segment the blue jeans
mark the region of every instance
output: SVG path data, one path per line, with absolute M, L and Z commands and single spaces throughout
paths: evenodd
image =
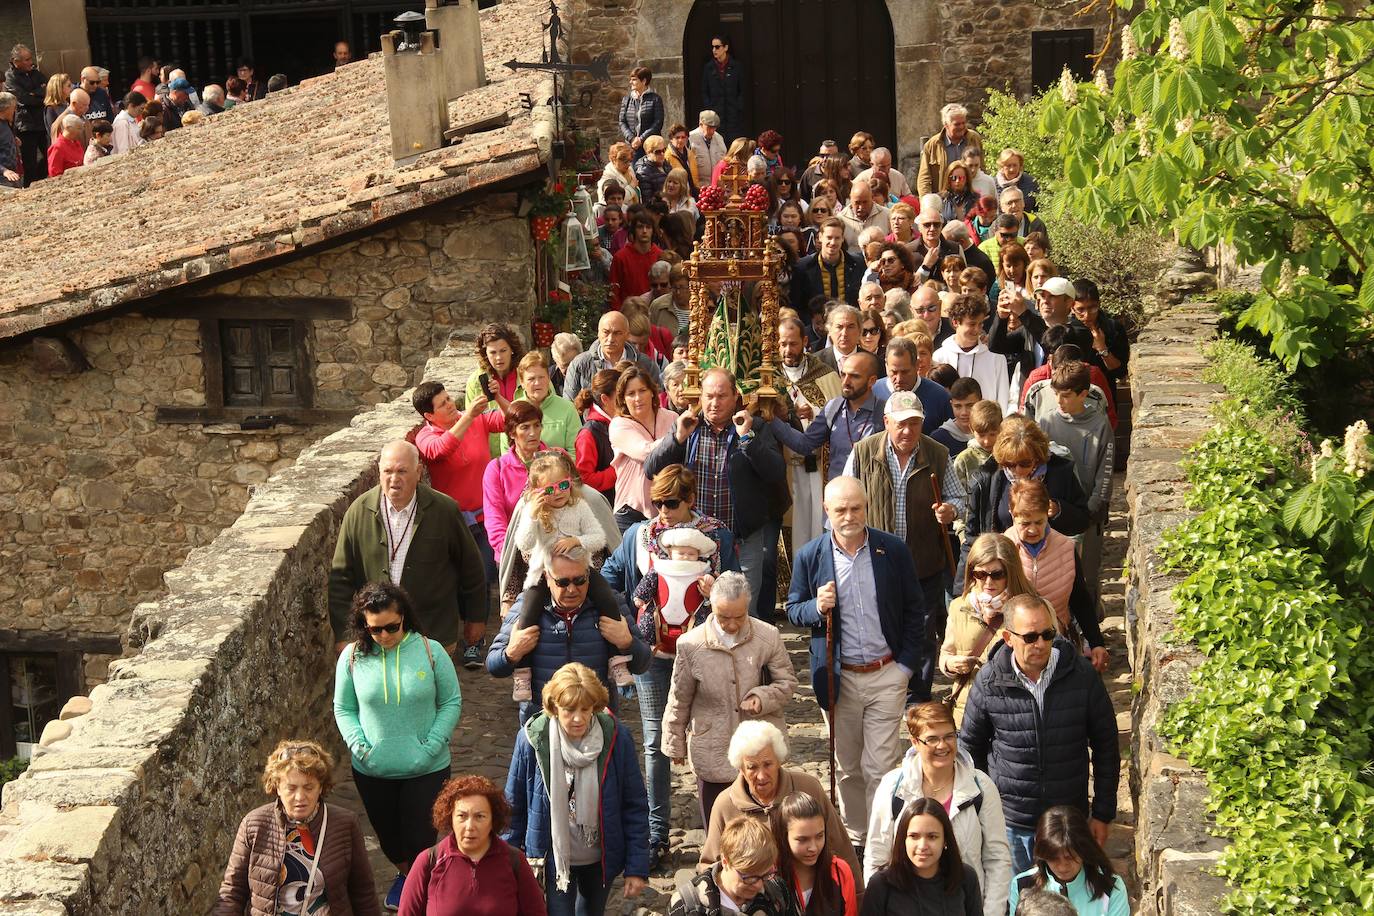
M 673 666 L 673 660 L 654 657 L 645 673 L 634 677 L 640 710 L 649 806 L 650 843 L 654 846 L 665 846 L 669 844 L 671 787 L 671 762 L 661 751 L 662 726 Z
M 739 541 L 739 558 L 741 570 L 747 579 L 752 595 L 751 616 L 769 623 L 774 621 L 776 613 L 776 583 L 777 545 L 782 523 L 778 521 L 769 521 L 756 531 Z
M 1035 830 L 1024 830 L 1008 824 L 1006 828 L 1008 841 L 1011 848 L 1012 860 L 1012 874 L 1016 875 L 1031 868 L 1034 864 L 1033 849 L 1035 834 Z
M 567 891 L 558 891 L 553 857 L 550 853 L 545 864 L 545 883 L 547 916 L 603 916 L 610 888 L 602 882 L 602 866 L 600 862 L 572 867 L 570 884 Z

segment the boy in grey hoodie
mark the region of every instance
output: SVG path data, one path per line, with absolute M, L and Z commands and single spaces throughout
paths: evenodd
M 955 459 L 965 450 L 973 436 L 970 419 L 973 406 L 983 399 L 982 389 L 978 381 L 970 377 L 960 377 L 952 384 L 949 390 L 951 408 L 954 416 L 938 428 L 929 433 L 930 437 L 947 448 L 951 459 Z
M 1099 576 L 1101 562 L 1103 531 L 1110 504 L 1115 445 L 1113 431 L 1101 401 L 1090 399 L 1090 370 L 1086 363 L 1075 360 L 1056 365 L 1051 376 L 1051 385 L 1058 408 L 1042 415 L 1039 424 L 1050 439 L 1070 452 L 1080 484 L 1088 495 L 1088 509 L 1091 521 L 1081 540 L 1082 572 L 1096 603 L 1100 590 Z

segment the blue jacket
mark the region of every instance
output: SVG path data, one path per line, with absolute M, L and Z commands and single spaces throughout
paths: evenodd
M 608 885 L 618 874 L 647 878 L 649 841 L 647 794 L 630 731 L 606 712 L 596 714 L 606 742 L 597 764 L 601 771 L 601 830 L 603 881 Z M 551 720 L 542 712 L 519 729 L 504 794 L 512 807 L 510 827 L 502 839 L 522 849 L 529 858 L 551 857 L 550 799 L 546 782 L 549 763 L 548 732 Z
M 638 542 L 642 529 L 648 522 L 642 521 L 634 524 L 625 532 L 621 543 L 605 562 L 600 571 L 612 589 L 627 598 L 632 595 L 642 577 L 637 560 Z M 740 571 L 734 535 L 721 525 L 707 534 L 716 541 L 721 571 Z
M 769 522 L 782 519 L 791 503 L 785 464 L 780 447 L 767 422 L 755 416 L 753 439 L 741 448 L 738 444 L 739 439 L 732 428 L 726 461 L 729 493 L 734 515 L 732 530 L 737 540 L 746 538 Z M 657 443 L 644 463 L 645 475 L 651 479 L 662 469 L 673 464 L 683 464 L 701 477 L 695 462 L 699 436 L 705 424 L 704 418 L 685 443 L 679 443 L 675 434 L 669 434 Z
M 906 544 L 894 535 L 869 527 L 867 533 L 872 555 L 874 579 L 877 589 L 880 629 L 896 661 L 912 672 L 920 669 L 925 627 L 924 598 L 911 554 Z M 829 708 L 827 677 L 825 673 L 826 627 L 816 605 L 816 595 L 820 587 L 835 578 L 831 533 L 827 531 L 803 546 L 797 553 L 787 600 L 787 616 L 794 625 L 811 627 L 810 663 L 813 688 L 821 708 Z M 838 641 L 844 637 L 839 628 L 840 615 L 837 607 L 830 615 L 837 627 L 834 663 L 836 693 L 840 687 Z
M 592 669 L 605 685 L 611 686 L 608 667 L 610 656 L 623 654 L 602 636 L 599 630 L 599 613 L 589 599 L 572 619 L 571 629 L 559 615 L 546 607 L 540 617 L 541 638 L 532 652 L 520 661 L 530 666 L 532 696 L 539 699 L 544 685 L 562 665 L 576 661 Z M 486 662 L 488 672 L 495 677 L 510 677 L 517 665 L 507 657 L 505 650 L 510 641 L 512 629 L 521 616 L 524 594 L 512 606 L 490 647 Z M 629 669 L 638 675 L 647 670 L 652 659 L 650 648 L 635 636 L 631 648 L 624 653 L 630 656 Z M 623 601 L 618 601 L 620 612 L 634 634 L 633 618 Z M 522 704 L 522 720 L 539 710 L 538 702 Z M 611 690 L 612 698 L 617 691 Z

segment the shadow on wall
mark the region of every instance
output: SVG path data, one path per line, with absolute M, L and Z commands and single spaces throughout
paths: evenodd
M 0 54 L 3 54 L 5 68 L 9 67 L 9 53 L 15 44 L 21 43 L 32 48 L 33 36 L 30 6 L 27 0 L 0 0 Z

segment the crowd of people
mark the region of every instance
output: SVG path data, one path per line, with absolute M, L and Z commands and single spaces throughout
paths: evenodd
M 282 73 L 261 81 L 251 60 L 242 58 L 222 83 L 211 83 L 197 89 L 183 69 L 148 56 L 140 58 L 128 92 L 121 97 L 112 96 L 110 70 L 95 65 L 83 68 L 74 83 L 70 73 L 43 74 L 38 68 L 33 50 L 20 43 L 12 48 L 0 98 L 0 187 L 21 188 L 110 156 L 120 155 L 182 127 L 191 125 L 239 105 L 259 100 L 288 86 L 288 78 Z M 334 60 L 336 67 L 352 59 L 347 41 L 335 45 Z
M 632 899 L 669 863 L 673 767 L 691 767 L 704 837 L 696 870 L 678 874 L 672 914 L 961 914 L 1127 914 L 1127 892 L 1102 849 L 1117 806 L 1120 755 L 1100 620 L 1101 545 L 1114 472 L 1116 393 L 1130 355 L 1123 329 L 1102 312 L 1093 279 L 1060 277 L 1044 225 L 1030 211 L 1038 189 L 1015 150 L 997 150 L 995 174 L 962 106 L 947 106 L 911 177 L 864 131 L 790 169 L 777 131 L 739 138 L 713 109 L 666 131 L 649 70 L 635 69 L 621 114 L 622 135 L 599 182 L 593 266 L 613 287 L 591 346 L 562 333 L 547 351 L 529 349 L 516 328 L 494 322 L 476 337 L 477 370 L 458 393 L 431 379 L 413 389 L 418 431 L 381 449 L 378 484 L 346 510 L 330 572 L 329 603 L 336 653 L 334 712 L 360 796 L 392 874 L 383 904 L 404 914 L 602 914 L 615 880 Z M 786 396 L 780 409 L 764 410 L 725 368 L 706 369 L 698 393 L 685 391 L 689 288 L 681 263 L 703 221 L 693 200 L 734 160 L 772 199 L 773 232 L 787 252 L 786 301 L 777 330 Z M 378 912 L 357 819 L 326 801 L 333 761 L 319 742 L 285 741 L 266 761 L 263 787 L 277 799 L 245 817 L 225 873 L 218 913 Z M 462 699 L 455 662 L 511 686 L 514 751 L 504 787 L 453 766 Z M 830 737 L 830 789 L 791 759 L 786 711 L 801 682 L 782 640 L 787 625 L 810 635 L 808 677 Z M 728 39 L 715 37 L 713 63 L 729 83 Z M 484 633 L 493 594 L 502 622 L 489 644 Z M 632 700 L 640 710 L 634 731 L 615 712 Z

